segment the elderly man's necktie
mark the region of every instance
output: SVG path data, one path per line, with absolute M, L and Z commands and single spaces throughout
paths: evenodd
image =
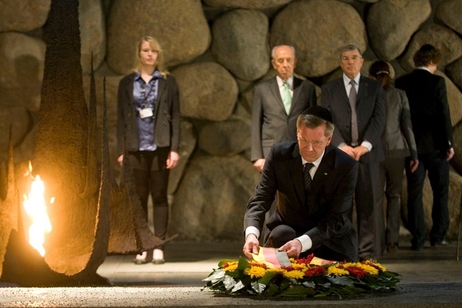
M 356 101 L 357 95 L 355 87 L 356 83 L 353 79 L 350 81 L 351 87 L 349 94 L 349 100 L 351 108 L 351 131 L 352 145 L 358 145 L 359 134 L 358 131 L 357 115 L 356 110 Z
M 291 106 L 292 98 L 289 87 L 289 84 L 286 80 L 283 84 L 284 90 L 283 88 L 282 95 L 282 99 L 286 114 L 289 114 Z

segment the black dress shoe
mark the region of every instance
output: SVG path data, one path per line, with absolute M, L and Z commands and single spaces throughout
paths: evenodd
M 411 248 L 412 251 L 421 251 L 423 250 L 423 246 L 412 245 Z

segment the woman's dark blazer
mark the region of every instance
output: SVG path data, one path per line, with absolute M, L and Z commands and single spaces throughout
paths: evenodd
M 168 147 L 173 151 L 178 152 L 180 124 L 179 101 L 178 86 L 173 76 L 169 75 L 158 80 L 158 88 L 157 99 L 154 112 L 155 119 L 154 140 L 158 147 Z M 125 149 L 128 151 L 137 151 L 139 148 L 139 135 L 137 121 L 138 114 L 133 99 L 133 84 L 136 73 L 133 73 L 121 79 L 118 90 L 118 111 L 117 132 L 118 156 L 123 155 Z

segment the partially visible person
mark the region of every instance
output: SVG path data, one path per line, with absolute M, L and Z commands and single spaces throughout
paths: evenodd
M 177 165 L 179 158 L 178 152 L 180 123 L 178 87 L 176 81 L 163 67 L 163 53 L 159 44 L 155 39 L 149 36 L 143 36 L 137 44 L 137 64 L 136 71 L 126 76 L 120 81 L 118 91 L 118 120 L 117 124 L 118 162 L 123 165 L 125 149 L 128 153 L 128 159 L 133 169 L 135 186 L 148 222 L 148 198 L 151 193 L 153 203 L 154 234 L 161 239 L 166 239 L 169 214 L 167 194 L 169 170 Z M 156 264 L 164 264 L 163 246 L 155 248 L 152 254 L 152 262 Z M 143 264 L 149 262 L 150 252 L 143 251 L 134 258 L 134 264 Z
M 385 161 L 380 161 L 379 178 L 379 187 L 384 188 L 385 194 L 378 193 L 376 209 L 377 209 L 376 224 L 377 243 L 376 250 L 380 253 L 386 250 L 387 252 L 392 253 L 397 251 L 399 243 L 399 232 L 401 217 L 401 199 L 402 183 L 404 175 L 405 163 L 406 156 L 408 157 L 409 171 L 414 172 L 417 168 L 419 163 L 417 155 L 417 149 L 414 137 L 408 100 L 405 91 L 394 88 L 394 81 L 390 74 L 390 65 L 384 61 L 379 60 L 374 62 L 369 69 L 369 77 L 382 83 L 384 89 L 387 120 L 385 130 L 382 139 L 385 157 Z M 387 204 L 386 209 L 386 223 L 383 216 L 384 195 L 386 195 Z
M 316 94 L 314 84 L 307 80 L 303 80 L 293 76 L 296 65 L 295 49 L 291 46 L 285 45 L 274 46 L 271 55 L 273 68 L 277 71 L 277 76 L 256 85 L 253 92 L 252 121 L 252 131 L 251 160 L 257 170 L 261 171 L 271 146 L 275 143 L 286 141 L 296 141 L 296 122 L 297 118 L 303 111 L 312 106 L 316 105 Z
M 269 210 L 277 193 L 277 208 L 265 225 L 270 232 L 265 236 L 264 246 L 278 248 L 279 251 L 285 251 L 289 257 L 304 257 L 311 253 L 320 258 L 339 261 L 358 261 L 357 238 L 351 221 L 348 216 L 351 210 L 358 169 L 358 163 L 342 151 L 330 145 L 334 128 L 331 115 L 328 110 L 320 106 L 312 106 L 297 118 L 297 141 L 278 143 L 272 146 L 263 169 L 260 182 L 256 188 L 255 195 L 249 200 L 244 220 L 245 242 L 243 249 L 244 254 L 250 258 L 258 252 L 260 235 L 265 223 L 265 213 Z
M 431 246 L 447 245 L 446 236 L 449 226 L 448 198 L 449 180 L 449 161 L 454 155 L 452 129 L 449 107 L 447 97 L 447 91 L 444 78 L 434 74 L 441 59 L 441 52 L 432 45 L 425 43 L 415 54 L 413 59 L 415 67 L 414 71 L 396 80 L 396 87 L 402 89 L 406 92 L 409 101 L 413 130 L 417 146 L 419 164 L 417 170 L 412 172 L 410 164 L 406 164 L 406 169 L 408 198 L 407 202 L 408 212 L 408 227 L 413 237 L 411 241 L 412 249 L 418 251 L 422 250 L 426 237 L 426 231 L 422 198 L 424 182 L 427 172 L 433 193 L 432 219 L 433 224 L 429 234 Z
M 378 184 L 379 162 L 385 159 L 381 139 L 385 127 L 386 117 L 383 89 L 381 84 L 377 81 L 364 76 L 360 73 L 364 60 L 359 48 L 354 45 L 347 45 L 341 49 L 339 60 L 343 74 L 341 78 L 328 83 L 322 86 L 321 105 L 329 109 L 332 114 L 333 122 L 336 128 L 332 138 L 332 144 L 339 148 L 359 162 L 359 170 L 354 199 L 356 212 L 357 222 L 359 257 L 363 260 L 375 258 L 375 207 L 377 196 L 381 192 Z

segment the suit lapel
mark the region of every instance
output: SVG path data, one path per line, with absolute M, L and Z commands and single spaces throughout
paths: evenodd
M 130 98 L 127 101 L 128 104 L 133 105 L 134 99 L 133 97 L 134 81 L 136 74 L 137 73 L 135 73 L 130 76 L 130 77 L 126 79 L 127 85 L 125 88 L 127 92 L 127 96 Z
M 271 92 L 282 108 L 284 108 L 284 107 L 279 89 L 279 87 L 277 83 L 276 77 L 270 79 L 268 85 L 269 88 Z
M 293 81 L 293 94 L 291 108 L 291 112 L 292 110 L 294 105 L 295 105 L 302 90 L 301 83 L 302 85 L 302 80 L 294 76 Z
M 159 78 L 158 81 L 158 85 L 156 102 L 155 109 L 155 114 L 157 114 L 157 110 L 158 111 L 161 99 L 166 92 L 167 83 L 165 79 L 163 78 Z
M 368 88 L 368 82 L 361 74 L 360 78 L 358 96 L 357 94 L 356 106 L 358 106 L 360 102 L 363 97 L 367 96 Z
M 343 77 L 334 81 L 335 82 L 338 84 L 333 87 L 340 90 L 338 94 L 343 102 L 349 106 L 350 106 L 349 99 L 348 95 L 347 94 L 344 82 Z
M 298 143 L 294 148 L 292 153 L 293 159 L 289 163 L 289 170 L 291 179 L 294 186 L 295 194 L 298 200 L 300 205 L 304 205 L 306 196 L 305 195 L 303 177 L 303 169 L 301 157 L 299 150 Z
M 332 147 L 328 146 L 327 148 L 326 146 L 326 152 L 325 152 L 322 160 L 316 172 L 312 182 L 312 194 L 316 196 L 319 189 L 319 188 L 323 187 L 326 180 L 327 180 L 333 169 L 334 163 L 334 151 L 332 151 Z

